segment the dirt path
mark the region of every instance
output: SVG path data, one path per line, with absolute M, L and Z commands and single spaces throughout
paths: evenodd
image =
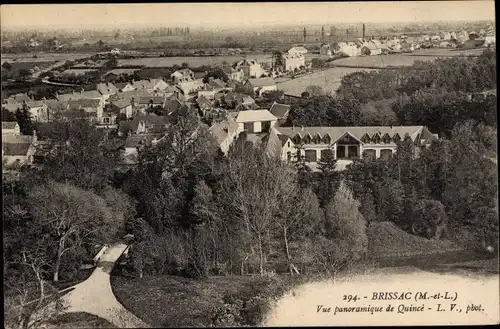
M 117 300 L 112 290 L 110 280 L 110 273 L 115 263 L 126 249 L 127 245 L 121 243 L 108 248 L 98 263 L 96 268 L 89 278 L 83 282 L 72 287 L 75 288 L 63 297 L 64 304 L 68 306 L 65 313 L 76 312 L 86 312 L 100 317 L 108 321 L 121 328 L 136 328 L 138 327 L 145 328 L 149 326 L 122 306 Z

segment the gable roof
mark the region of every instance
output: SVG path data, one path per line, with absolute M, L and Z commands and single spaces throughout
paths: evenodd
M 275 102 L 274 102 L 269 111 L 275 116 L 279 119 L 286 119 L 290 110 L 290 105 L 282 104 Z
M 188 76 L 192 74 L 194 74 L 194 72 L 188 68 L 184 68 L 186 69 L 182 69 L 178 70 L 171 74 L 171 77 L 181 77 Z
M 220 122 L 216 123 L 209 128 L 209 132 L 213 135 L 219 144 L 220 144 L 225 141 L 229 134 L 233 134 L 237 131 L 238 127 L 237 123 L 230 117 L 228 117 L 227 120 L 223 120 Z
M 98 99 L 78 99 L 76 100 L 69 100 L 68 102 L 70 111 L 71 110 L 78 109 L 82 107 L 84 108 L 88 108 L 97 109 L 102 103 L 102 101 Z
M 276 128 L 279 132 L 292 138 L 298 135 L 302 138 L 306 135 L 314 136 L 318 134 L 322 137 L 328 134 L 333 142 L 337 140 L 347 133 L 359 140 L 361 140 L 366 133 L 371 137 L 379 133 L 381 137 L 387 133 L 391 138 L 398 134 L 402 139 L 407 134 L 414 140 L 421 131 L 426 127 L 422 126 L 395 126 L 391 127 L 387 126 L 371 126 L 361 127 L 357 127 L 302 127 L 304 128 L 296 127 L 278 127 Z
M 119 109 L 121 109 L 125 108 L 129 106 L 131 106 L 131 104 L 130 100 L 126 99 L 119 99 L 115 101 L 112 101 L 110 104 L 115 107 Z
M 240 111 L 237 116 L 236 121 L 236 122 L 240 123 L 247 122 L 268 121 L 276 121 L 277 119 L 276 117 L 267 110 L 251 110 L 247 111 Z

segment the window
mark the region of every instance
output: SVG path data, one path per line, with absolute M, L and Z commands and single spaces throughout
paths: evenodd
M 363 157 L 368 158 L 370 158 L 375 159 L 376 157 L 376 151 L 373 149 L 367 149 L 363 151 Z
M 103 123 L 105 124 L 109 124 L 110 122 L 110 118 L 109 117 L 105 117 L 104 119 L 103 117 Z
M 331 137 L 328 135 L 327 135 L 323 137 L 323 142 L 326 144 L 330 144 L 331 142 Z
M 262 122 L 262 132 L 269 132 L 269 131 L 271 128 L 271 122 L 269 121 L 266 121 Z
M 388 135 L 390 134 L 385 134 L 382 139 L 383 143 L 386 144 L 390 144 L 391 140 L 390 136 Z
M 345 158 L 346 157 L 345 148 L 342 144 L 341 146 L 337 146 L 337 159 Z
M 321 160 L 325 160 L 329 158 L 333 158 L 333 153 L 331 149 L 323 149 L 325 150 L 321 150 Z
M 291 162 L 292 156 L 290 151 L 288 151 L 287 154 L 287 162 Z
M 311 142 L 311 137 L 308 135 L 306 135 L 303 139 L 303 143 L 306 144 L 312 143 Z
M 348 148 L 348 157 L 351 158 L 357 158 L 358 156 L 358 146 L 354 145 L 349 145 Z
M 287 144 L 288 147 L 290 147 L 290 141 L 288 141 Z
M 247 122 L 245 123 L 244 124 L 244 130 L 245 132 L 249 132 L 253 133 L 254 131 L 254 126 L 253 122 Z
M 317 160 L 316 154 L 316 150 L 306 150 L 305 152 L 305 156 L 306 162 L 316 162 Z
M 390 149 L 384 149 L 380 151 L 380 158 L 384 160 L 389 160 L 392 155 L 392 150 Z

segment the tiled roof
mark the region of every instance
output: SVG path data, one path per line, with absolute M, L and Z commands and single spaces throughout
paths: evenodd
M 240 123 L 245 122 L 269 121 L 274 121 L 278 119 L 267 110 L 252 110 L 250 111 L 241 111 L 239 112 L 237 117 L 236 122 Z
M 114 106 L 120 109 L 122 109 L 126 107 L 131 105 L 131 104 L 130 100 L 126 99 L 118 99 L 120 100 L 113 101 L 110 103 Z
M 280 134 L 283 134 L 293 138 L 298 135 L 302 138 L 308 134 L 312 137 L 318 135 L 322 138 L 328 134 L 333 142 L 344 135 L 345 133 L 349 133 L 360 141 L 366 133 L 371 137 L 378 133 L 381 138 L 387 133 L 392 139 L 397 133 L 402 140 L 407 133 L 413 140 L 423 130 L 424 126 L 395 126 L 391 127 L 387 126 L 369 126 L 365 127 L 291 127 L 276 127 Z
M 229 134 L 233 134 L 237 131 L 238 127 L 237 123 L 231 118 L 227 119 L 215 124 L 210 127 L 209 130 L 216 139 L 219 144 L 220 144 L 226 139 Z
M 84 107 L 88 107 L 97 108 L 101 104 L 101 100 L 97 99 L 80 99 L 76 100 L 69 100 L 68 102 L 71 108 Z
M 279 119 L 286 119 L 287 116 L 290 110 L 290 105 L 287 105 L 274 102 L 269 111 L 275 116 Z

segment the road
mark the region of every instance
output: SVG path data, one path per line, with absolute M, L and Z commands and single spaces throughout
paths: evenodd
M 101 258 L 92 274 L 87 280 L 72 287 L 75 288 L 63 296 L 63 303 L 67 306 L 66 313 L 77 312 L 86 312 L 100 317 L 110 322 L 120 328 L 147 328 L 149 326 L 126 309 L 118 302 L 112 290 L 110 280 L 110 272 L 118 259 L 128 247 L 126 244 L 120 243 L 107 249 Z M 53 308 L 53 305 L 48 306 Z

